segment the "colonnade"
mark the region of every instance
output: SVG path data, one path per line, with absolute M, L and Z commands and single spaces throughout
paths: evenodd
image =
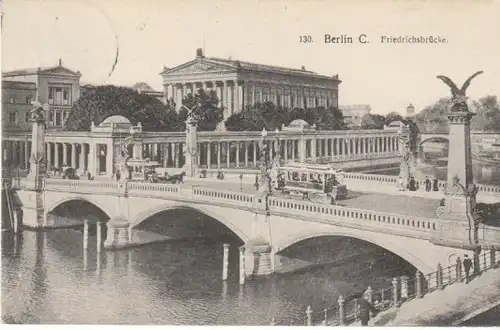
M 204 141 L 199 139 L 196 153 L 197 165 L 203 168 L 257 168 L 262 156 L 262 143 L 267 144 L 268 160 L 274 159 L 278 155 L 285 162 L 293 161 L 302 162 L 308 161 L 319 162 L 373 158 L 398 155 L 400 149 L 398 135 L 381 135 L 361 137 L 337 136 L 286 135 L 278 138 L 258 139 L 251 139 L 240 137 L 232 137 L 228 134 L 217 141 Z M 78 174 L 85 174 L 89 173 L 93 176 L 112 176 L 115 170 L 116 159 L 120 152 L 121 141 L 112 138 L 96 142 L 81 143 L 73 142 L 46 142 L 46 151 L 47 167 L 49 171 L 68 166 L 76 169 Z M 184 167 L 187 151 L 184 142 L 157 142 L 149 143 L 146 137 L 129 146 L 129 155 L 135 159 L 147 159 L 158 162 L 160 167 L 179 168 Z M 11 140 L 7 138 L 4 142 L 3 160 L 8 162 L 10 166 L 25 169 L 29 169 L 29 157 L 31 153 L 31 142 L 27 140 Z
M 208 81 L 185 83 L 165 83 L 164 88 L 167 99 L 172 99 L 176 104 L 178 110 L 182 104 L 182 99 L 189 93 L 195 94 L 197 90 L 201 88 L 208 92 L 215 91 L 219 102 L 218 106 L 224 107 L 224 119 L 232 114 L 241 111 L 245 106 L 270 101 L 277 105 L 291 108 L 296 107 L 306 108 L 313 107 L 321 107 L 337 106 L 337 90 L 321 87 L 307 87 L 302 85 L 280 84 L 275 84 L 267 82 L 234 79 L 236 80 L 224 80 Z

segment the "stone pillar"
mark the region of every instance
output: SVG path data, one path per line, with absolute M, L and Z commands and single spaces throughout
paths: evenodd
M 253 167 L 257 167 L 257 145 L 256 141 L 251 142 L 253 143 Z
M 240 97 L 241 99 L 240 91 L 240 87 L 237 80 L 235 80 L 234 83 L 234 100 L 233 105 L 234 103 L 233 112 L 231 113 L 235 113 L 240 111 Z
M 240 156 L 239 158 L 240 152 L 240 143 L 238 140 L 236 143 L 236 167 L 239 168 L 240 166 Z
M 96 236 L 97 252 L 100 252 L 102 247 L 102 225 L 101 227 L 102 222 L 98 221 L 96 223 Z
M 228 86 L 227 81 L 223 81 L 222 92 L 223 90 L 223 101 L 224 113 L 223 120 L 225 120 L 229 117 L 231 113 L 230 110 L 230 103 L 228 90 Z
M 401 285 L 401 299 L 404 300 L 408 299 L 408 277 L 406 276 L 402 276 L 400 277 Z
M 231 156 L 230 141 L 227 141 L 226 144 L 226 162 L 227 168 L 230 168 L 231 162 Z
M 84 160 L 85 152 L 85 144 L 80 144 L 79 162 L 79 171 L 82 175 L 84 171 L 85 169 L 85 164 Z
M 249 143 L 247 142 L 245 142 L 245 157 L 244 155 L 245 161 L 244 159 L 245 164 L 245 168 L 248 168 L 248 162 L 249 154 L 248 156 Z
M 345 318 L 344 302 L 345 302 L 341 294 L 338 299 L 339 315 L 339 320 L 338 318 L 339 324 L 340 326 L 344 326 L 345 324 L 344 320 Z
M 221 148 L 222 144 L 223 143 L 219 142 L 217 144 L 217 169 L 220 169 L 221 167 Z
M 27 169 L 28 169 L 29 163 L 29 141 L 25 140 L 24 147 L 24 168 Z
M 306 141 L 303 136 L 302 134 L 300 138 L 298 141 L 298 148 L 299 158 L 299 162 L 303 163 L 306 159 Z
M 68 154 L 67 143 L 62 143 L 63 147 L 63 165 L 64 165 L 68 166 L 68 162 L 67 155 Z
M 244 246 L 240 246 L 239 249 L 239 283 L 244 285 L 246 276 L 245 275 L 245 248 Z
M 211 167 L 212 160 L 211 157 L 211 151 L 212 147 L 211 146 L 211 142 L 208 142 L 207 145 L 207 168 L 210 169 Z
M 89 224 L 87 219 L 85 219 L 84 222 L 83 239 L 83 249 L 86 250 L 88 249 L 88 244 L 89 228 Z
M 218 100 L 218 107 L 224 106 L 223 105 L 222 89 L 221 86 L 218 86 L 218 82 L 214 82 L 215 90 L 216 88 L 216 93 Z
M 59 143 L 55 142 L 57 143 L 54 143 L 54 164 L 55 168 L 59 168 L 61 167 L 60 160 L 59 147 Z
M 74 169 L 75 168 L 77 167 L 76 156 L 76 148 L 77 144 L 75 143 L 73 143 L 71 147 L 71 165 Z
M 113 142 L 111 141 L 112 142 L 108 142 L 107 146 L 106 155 L 106 175 L 108 176 L 112 176 L 113 174 L 113 164 L 114 160 L 113 153 Z M 72 149 L 72 151 L 72 163 L 73 161 L 73 156 L 74 154 Z
M 47 142 L 47 170 L 49 170 L 50 171 L 52 167 L 52 142 Z
M 197 170 L 198 149 L 197 146 L 198 145 L 197 140 L 197 120 L 196 120 L 190 116 L 186 121 L 187 133 L 186 145 L 185 156 L 186 154 L 185 161 L 185 166 L 187 170 L 186 175 L 191 178 L 196 176 Z
M 174 166 L 175 168 L 179 168 L 180 161 L 179 156 L 180 144 L 176 143 L 174 143 L 172 144 L 173 150 L 173 156 Z
M 223 265 L 222 280 L 225 281 L 226 281 L 228 277 L 228 273 L 229 255 L 229 250 L 230 244 L 225 243 L 224 245 L 223 243 Z
M 417 270 L 416 273 L 415 283 L 416 287 L 415 291 L 416 293 L 416 298 L 421 298 L 422 296 L 422 289 L 421 274 L 419 270 Z
M 392 290 L 393 296 L 392 298 L 393 302 L 393 306 L 396 307 L 398 306 L 398 282 L 397 278 L 393 278 L 392 283 L 393 287 Z

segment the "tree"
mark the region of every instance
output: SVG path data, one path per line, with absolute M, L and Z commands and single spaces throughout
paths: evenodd
M 168 130 L 177 125 L 176 121 L 165 121 L 165 116 L 169 110 L 161 101 L 154 97 L 146 94 L 141 94 L 130 88 L 107 85 L 86 88 L 78 100 L 74 103 L 70 112 L 64 124 L 65 130 L 84 131 L 90 130 L 92 121 L 97 126 L 107 117 L 113 115 L 120 115 L 125 117 L 135 124 L 141 122 L 144 130 L 155 131 Z
M 215 91 L 211 91 L 207 92 L 200 88 L 194 96 L 191 92 L 183 98 L 182 104 L 191 110 L 196 105 L 198 106 L 193 113 L 198 119 L 198 130 L 203 131 L 214 131 L 223 118 L 223 109 L 218 107 L 218 99 Z M 179 112 L 179 120 L 183 123 L 185 123 L 187 116 L 187 111 L 182 109 Z
M 385 117 L 381 115 L 377 114 L 371 114 L 367 113 L 362 117 L 361 124 L 361 128 L 364 129 L 383 129 L 384 127 L 385 121 Z
M 435 103 L 426 107 L 419 113 L 414 117 L 420 131 L 420 132 L 433 133 L 449 133 L 449 125 L 448 120 L 445 114 L 448 113 L 452 102 L 450 98 L 442 98 Z
M 500 132 L 500 105 L 496 96 L 489 95 L 479 99 L 478 101 L 474 101 L 472 108 L 474 108 L 476 115 L 472 118 L 471 123 L 472 129 L 487 132 Z
M 296 119 L 302 119 L 321 130 L 331 130 L 344 129 L 346 126 L 343 119 L 342 112 L 335 108 L 327 108 L 321 107 L 304 109 L 298 108 L 290 109 L 275 105 L 271 102 L 265 102 L 246 107 L 242 112 L 233 114 L 225 121 L 226 127 L 229 131 L 261 131 L 264 127 L 268 130 L 280 129 L 282 125 L 287 125 L 292 121 Z
M 404 120 L 402 116 L 399 113 L 395 112 L 391 112 L 385 116 L 385 124 L 388 125 L 393 122 L 396 121 L 402 121 Z

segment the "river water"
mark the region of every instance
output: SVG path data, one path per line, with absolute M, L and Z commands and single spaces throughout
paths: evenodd
M 89 236 L 89 247 L 87 253 L 83 252 L 82 229 L 60 229 L 42 232 L 24 231 L 18 238 L 9 233 L 2 233 L 2 319 L 8 323 L 61 324 L 154 324 L 177 325 L 269 325 L 273 319 L 279 324 L 292 324 L 303 325 L 307 305 L 311 305 L 314 311 L 319 311 L 332 305 L 341 293 L 345 297 L 360 294 L 370 284 L 374 289 L 390 286 L 391 279 L 395 276 L 412 274 L 415 270 L 403 261 L 374 246 L 365 255 L 349 260 L 285 274 L 250 280 L 241 286 L 238 282 L 238 255 L 237 244 L 231 244 L 229 278 L 225 284 L 221 279 L 222 269 L 222 245 L 220 241 L 199 240 L 159 243 L 126 250 L 97 252 L 95 236 Z M 335 249 L 340 238 L 325 238 L 307 240 L 303 249 L 313 252 L 325 253 L 325 249 L 314 248 L 320 246 Z M 343 248 L 354 250 L 365 248 L 367 243 L 351 239 Z

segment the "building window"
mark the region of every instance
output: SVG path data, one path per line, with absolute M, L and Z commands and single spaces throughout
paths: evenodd
M 49 104 L 52 105 L 70 105 L 71 103 L 71 96 L 70 87 L 49 87 Z
M 61 126 L 61 112 L 56 112 L 55 117 L 55 126 Z
M 50 111 L 49 114 L 49 122 L 52 123 L 54 119 L 54 115 L 53 111 Z
M 30 122 L 30 113 L 28 110 L 25 114 L 25 122 L 28 123 Z
M 31 104 L 32 102 L 32 97 L 30 96 L 26 96 L 25 101 L 26 104 Z
M 8 119 L 9 123 L 16 123 L 16 112 L 9 112 L 9 116 Z

